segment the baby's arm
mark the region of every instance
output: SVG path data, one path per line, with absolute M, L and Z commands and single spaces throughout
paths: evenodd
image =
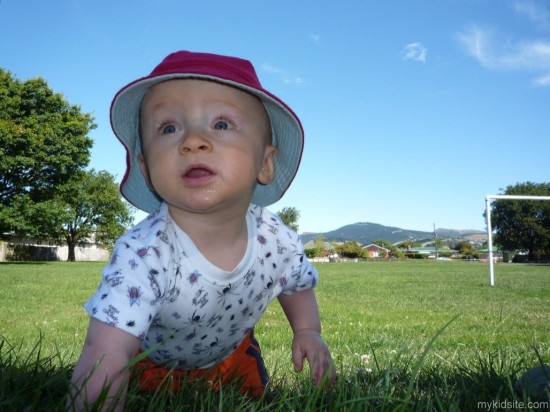
M 93 405 L 106 383 L 111 385 L 108 396 L 113 398 L 119 391 L 121 395 L 115 409 L 122 411 L 124 406 L 124 397 L 126 393 L 129 375 L 129 371 L 126 367 L 128 363 L 135 355 L 139 347 L 139 339 L 126 332 L 95 319 L 91 318 L 83 350 L 73 372 L 71 394 L 67 401 L 68 410 L 76 411 L 85 409 L 84 405 Z M 103 409 L 108 409 L 113 406 L 108 400 Z
M 336 377 L 336 371 L 329 350 L 320 335 L 321 327 L 317 303 L 313 289 L 309 289 L 290 295 L 280 294 L 278 299 L 292 328 L 294 335 L 292 346 L 292 357 L 294 365 L 296 371 L 301 371 L 303 367 L 303 359 L 307 358 L 310 368 L 310 375 L 315 384 L 321 383 L 323 377 L 328 372 L 329 383 L 332 383 Z

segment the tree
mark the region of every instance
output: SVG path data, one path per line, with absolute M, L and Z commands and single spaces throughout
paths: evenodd
M 66 183 L 88 164 L 93 140 L 86 135 L 96 127 L 90 114 L 82 114 L 79 106 L 69 104 L 61 94 L 53 92 L 42 77 L 23 82 L 13 79 L 10 73 L 0 69 L 0 235 L 8 233 L 22 237 L 35 236 L 44 230 L 40 226 L 51 213 L 52 200 L 59 186 Z
M 122 199 L 113 176 L 105 171 L 96 172 L 92 170 L 87 172 L 83 172 L 66 184 L 60 187 L 55 197 L 49 202 L 54 210 L 61 211 L 54 220 L 50 215 L 49 222 L 43 222 L 42 227 L 48 227 L 48 234 L 60 243 L 66 243 L 69 249 L 68 260 L 75 261 L 75 247 L 90 241 L 100 245 L 109 247 L 126 231 L 133 221 L 133 207 Z M 48 236 L 45 232 L 42 236 Z
M 319 236 L 318 238 L 313 241 L 313 247 L 307 248 L 309 249 L 304 249 L 304 252 L 308 258 L 321 257 L 326 256 L 329 252 L 326 248 L 326 243 L 323 237 Z
M 277 213 L 277 214 L 284 224 L 296 232 L 298 232 L 299 227 L 297 223 L 300 216 L 300 212 L 296 208 L 292 207 L 284 207 L 284 208 Z
M 464 257 L 477 257 L 477 253 L 473 244 L 468 241 L 460 241 L 455 247 L 455 249 L 458 249 L 460 254 Z
M 322 256 L 323 250 L 321 249 L 315 248 L 312 248 L 308 249 L 304 249 L 304 251 L 305 255 L 309 258 L 313 258 Z
M 365 252 L 357 241 L 347 241 L 342 244 L 336 246 L 335 249 L 340 256 L 353 259 L 358 258 L 363 258 L 367 256 Z
M 550 202 L 537 200 L 495 199 L 491 207 L 491 224 L 495 231 L 495 243 L 499 244 L 504 250 L 528 250 L 530 261 L 539 260 L 539 256 L 550 253 Z M 550 183 L 540 183 L 526 182 L 507 187 L 503 194 L 508 195 L 550 196 Z
M 421 243 L 415 241 L 409 240 L 408 240 L 400 243 L 398 246 L 399 249 L 406 250 L 412 248 L 421 247 Z

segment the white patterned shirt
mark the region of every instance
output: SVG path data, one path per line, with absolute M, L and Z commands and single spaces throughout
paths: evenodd
M 127 332 L 141 339 L 141 350 L 154 349 L 149 356 L 153 361 L 183 370 L 211 367 L 229 356 L 258 321 L 269 303 L 281 293 L 290 294 L 315 287 L 318 281 L 318 273 L 304 255 L 303 246 L 297 234 L 284 225 L 278 217 L 262 207 L 251 205 L 246 216 L 248 231 L 248 244 L 243 258 L 233 271 L 225 271 L 215 266 L 206 259 L 187 235 L 172 219 L 164 202 L 159 210 L 151 214 L 117 241 L 110 264 L 104 268 L 102 280 L 96 292 L 84 305 L 89 314 L 97 319 Z

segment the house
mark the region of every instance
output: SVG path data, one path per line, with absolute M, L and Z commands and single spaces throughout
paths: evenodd
M 322 255 L 310 258 L 309 259 L 310 261 L 315 263 L 330 262 L 335 262 L 340 261 L 340 256 L 336 253 L 332 244 L 327 242 L 314 241 L 312 240 L 304 244 L 304 250 L 320 248 L 322 249 Z
M 363 246 L 362 249 L 367 251 L 367 254 L 368 258 L 386 258 L 390 256 L 391 251 L 388 249 L 375 244 L 368 244 L 370 245 Z
M 438 247 L 440 248 L 432 247 L 417 247 L 415 248 L 408 248 L 405 252 L 406 255 L 413 255 L 411 256 L 417 255 L 424 256 L 428 258 L 435 258 L 443 256 L 446 257 L 452 257 L 456 258 L 459 254 L 459 250 L 454 250 L 447 247 Z
M 314 249 L 320 246 L 322 246 L 322 248 L 324 252 L 324 254 L 328 255 L 334 252 L 334 248 L 331 243 L 324 241 L 326 242 L 314 241 L 316 240 L 312 240 L 304 244 L 304 250 L 309 249 Z

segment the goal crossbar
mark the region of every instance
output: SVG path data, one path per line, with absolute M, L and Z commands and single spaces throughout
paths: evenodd
M 540 196 L 518 195 L 486 195 L 486 216 L 487 226 L 488 246 L 489 256 L 488 254 L 489 274 L 489 278 L 490 286 L 494 286 L 494 273 L 493 250 L 492 238 L 491 215 L 491 211 L 490 206 L 491 200 L 495 199 L 510 200 L 550 200 L 550 196 Z

